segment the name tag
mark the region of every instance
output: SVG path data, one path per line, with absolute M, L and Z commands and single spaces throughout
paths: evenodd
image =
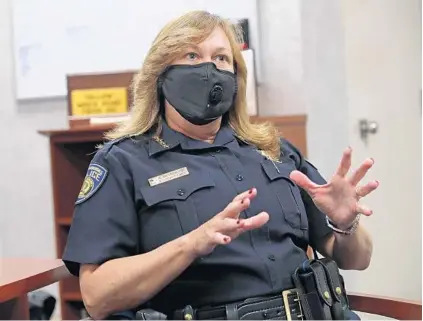
M 182 167 L 184 168 L 177 169 L 170 172 L 153 177 L 148 179 L 149 185 L 153 187 L 154 186 L 173 180 L 181 177 L 189 175 L 189 173 L 186 167 Z

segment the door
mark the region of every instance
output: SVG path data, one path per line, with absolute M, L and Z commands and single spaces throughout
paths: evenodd
M 352 291 L 414 299 L 421 299 L 422 250 L 421 245 L 422 227 L 421 154 L 421 111 L 421 0 L 343 0 L 343 19 L 345 35 L 346 73 L 348 105 L 349 109 L 349 140 L 353 150 L 353 166 L 355 167 L 367 157 L 373 157 L 376 162 L 367 179 L 378 179 L 381 185 L 377 191 L 362 201 L 373 209 L 374 213 L 370 218 L 363 217 L 362 222 L 371 233 L 374 243 L 374 255 L 370 268 L 363 272 L 345 272 L 347 288 Z M 370 133 L 363 138 L 360 134 L 360 119 L 370 124 Z

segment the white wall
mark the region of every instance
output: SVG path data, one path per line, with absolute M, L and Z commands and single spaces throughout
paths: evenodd
M 366 271 L 348 273 L 348 282 L 352 291 L 362 291 L 421 300 L 422 292 L 421 286 L 422 264 L 421 250 L 422 238 L 421 224 L 422 220 L 421 197 L 422 193 L 421 170 L 422 166 L 421 141 L 422 123 L 420 91 L 422 87 L 421 80 L 422 37 L 421 28 L 421 0 L 356 0 L 342 2 L 344 21 L 348 91 L 350 143 L 354 146 L 354 153 L 363 157 L 373 156 L 376 160 L 375 167 L 367 174 L 368 179 L 378 179 L 381 183 L 380 188 L 370 197 L 362 201 L 375 211 L 372 217 L 363 219 L 363 223 L 372 235 L 374 247 L 374 253 L 371 265 Z M 376 121 L 379 127 L 378 133 L 369 137 L 367 145 L 362 141 L 358 132 L 358 123 L 361 118 Z M 357 156 L 353 165 L 358 166 Z
M 344 36 L 340 3 L 336 0 L 309 1 L 305 0 L 292 0 L 288 1 L 272 0 L 260 0 L 261 44 L 262 67 L 264 83 L 258 86 L 259 106 L 261 115 L 290 114 L 307 114 L 307 135 L 308 157 L 318 168 L 325 177 L 329 177 L 337 166 L 343 150 L 348 144 L 349 137 L 348 126 L 348 114 L 347 91 L 345 81 L 345 55 Z
M 348 144 L 348 109 L 345 79 L 345 48 L 340 3 L 336 0 L 309 1 L 305 0 L 259 0 L 260 6 L 262 74 L 264 82 L 258 86 L 259 109 L 260 115 L 274 115 L 307 114 L 307 133 L 308 157 L 318 168 L 325 177 L 329 177 L 337 166 L 343 150 Z
M 302 55 L 303 47 L 301 31 L 301 4 L 299 0 L 279 1 L 281 0 L 260 0 L 259 3 L 260 14 L 259 19 L 261 23 L 261 60 L 263 81 L 258 87 L 259 105 L 259 112 L 261 115 L 290 114 L 298 114 L 305 113 L 306 109 L 303 92 L 303 82 L 302 84 L 303 70 Z
M 315 1 L 301 0 L 301 19 L 303 54 L 302 62 L 304 71 L 302 80 L 306 105 L 306 112 L 308 116 L 308 130 L 307 134 L 308 150 L 311 160 L 324 176 L 329 178 L 337 167 L 343 150 L 348 146 L 348 108 L 345 78 L 345 50 L 340 1 L 336 0 L 329 0 Z
M 348 110 L 345 79 L 345 50 L 340 8 L 338 0 L 309 1 L 305 0 L 259 0 L 260 8 L 263 82 L 258 89 L 260 115 L 267 115 L 308 113 L 308 141 L 309 157 L 319 168 L 325 176 L 331 175 L 338 164 L 342 150 L 348 145 Z M 14 87 L 10 7 L 13 0 L 0 0 L 0 132 L 2 152 L 0 159 L 0 224 L 0 256 L 55 257 L 52 199 L 48 140 L 36 132 L 41 129 L 62 128 L 66 126 L 66 103 L 64 99 L 15 102 Z M 50 290 L 57 293 L 54 286 Z M 24 228 L 23 222 L 29 223 Z

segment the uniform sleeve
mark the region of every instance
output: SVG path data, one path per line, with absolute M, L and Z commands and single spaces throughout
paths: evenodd
M 317 249 L 317 245 L 325 238 L 333 232 L 326 224 L 326 215 L 318 209 L 307 192 L 301 189 L 302 198 L 304 203 L 307 214 L 309 226 L 309 243 L 312 248 Z M 305 159 L 299 150 L 293 145 L 284 139 L 282 142 L 282 151 L 289 157 L 295 161 L 297 169 L 306 175 L 310 180 L 319 185 L 326 184 L 327 182 L 321 175 L 315 166 Z
M 109 260 L 133 255 L 137 253 L 138 247 L 138 225 L 133 194 L 133 184 L 131 176 L 119 160 L 121 155 L 112 148 L 99 150 L 91 162 L 88 169 L 75 205 L 72 223 L 62 259 L 69 270 L 73 275 L 78 276 L 80 264 L 101 264 Z

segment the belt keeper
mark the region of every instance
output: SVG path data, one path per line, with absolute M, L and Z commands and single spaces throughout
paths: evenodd
M 183 310 L 183 316 L 184 320 L 193 320 L 194 318 L 194 310 L 191 305 L 187 305 Z
M 226 314 L 227 320 L 238 320 L 238 308 L 237 304 L 229 304 L 227 305 L 226 306 Z

